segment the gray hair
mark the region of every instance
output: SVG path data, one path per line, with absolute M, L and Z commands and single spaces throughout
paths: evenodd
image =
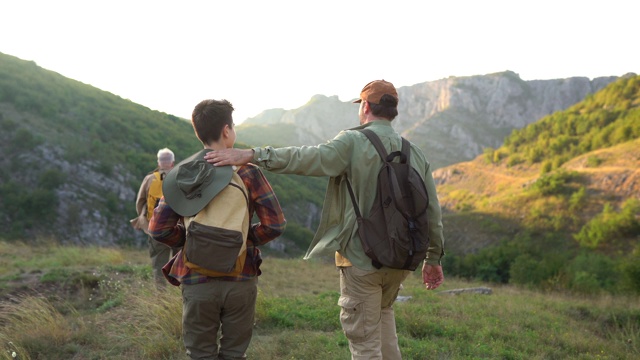
M 167 148 L 163 148 L 158 151 L 157 155 L 158 161 L 158 165 L 161 166 L 168 166 L 172 164 L 175 160 L 175 158 L 174 154 L 171 150 Z

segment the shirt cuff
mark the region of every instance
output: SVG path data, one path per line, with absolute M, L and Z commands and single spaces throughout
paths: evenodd
M 257 147 L 253 148 L 254 153 L 253 158 L 253 162 L 260 167 L 264 168 L 268 168 L 269 158 L 270 153 L 269 148 L 264 148 Z

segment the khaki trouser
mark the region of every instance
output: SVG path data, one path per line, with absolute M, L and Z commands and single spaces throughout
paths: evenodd
M 164 276 L 162 272 L 162 268 L 171 258 L 174 255 L 171 247 L 157 241 L 148 236 L 149 254 L 151 261 L 152 271 L 153 277 L 157 285 L 166 285 L 167 281 Z
M 398 294 L 401 285 L 411 271 L 385 268 L 367 271 L 352 266 L 341 268 L 340 279 L 341 295 L 338 303 L 341 307 L 340 319 L 344 333 L 348 340 L 353 360 L 397 360 L 402 359 L 398 343 L 394 312 L 392 306 Z
M 215 280 L 200 284 L 186 285 L 181 285 L 183 301 L 183 337 L 187 355 L 192 359 L 221 360 L 246 359 L 245 353 L 250 343 L 253 330 L 258 279 L 256 277 L 246 281 L 225 281 Z M 217 335 L 221 328 L 220 346 L 218 347 Z

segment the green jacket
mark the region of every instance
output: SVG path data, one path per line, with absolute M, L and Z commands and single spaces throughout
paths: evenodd
M 332 254 L 336 251 L 351 262 L 356 267 L 367 270 L 374 269 L 369 258 L 364 252 L 357 232 L 356 217 L 346 185 L 346 177 L 350 180 L 362 215 L 366 217 L 374 201 L 377 175 L 381 165 L 381 161 L 377 152 L 365 135 L 354 129 L 369 128 L 377 134 L 389 153 L 400 150 L 402 137 L 392 128 L 390 120 L 381 119 L 350 129 L 342 131 L 333 139 L 323 144 L 311 146 L 276 148 L 271 147 L 254 148 L 254 163 L 271 172 L 312 176 L 330 176 L 319 226 L 304 259 L 316 256 Z M 428 264 L 438 265 L 444 253 L 444 241 L 440 207 L 429 164 L 421 150 L 412 143 L 411 148 L 411 165 L 422 175 L 430 200 L 429 208 L 430 244 L 426 260 Z

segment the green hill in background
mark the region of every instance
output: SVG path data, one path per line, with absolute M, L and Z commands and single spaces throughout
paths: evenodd
M 509 166 L 525 161 L 529 164 L 542 163 L 544 172 L 555 169 L 570 159 L 589 152 L 627 142 L 640 137 L 640 77 L 634 76 L 621 79 L 595 94 L 590 95 L 582 102 L 566 110 L 555 113 L 521 130 L 516 130 L 505 139 L 504 146 L 492 155 L 491 162 L 505 161 Z
M 0 238 L 33 240 L 47 238 L 67 243 L 107 245 L 140 243 L 145 239 L 142 234 L 131 229 L 127 220 L 135 216 L 135 197 L 142 178 L 155 167 L 157 149 L 168 147 L 174 151 L 177 162 L 202 148 L 188 120 L 152 110 L 123 98 L 41 68 L 34 63 L 0 53 L 0 150 L 3 154 L 0 163 L 4 170 L 0 176 L 0 217 L 5 230 Z M 290 240 L 300 244 L 291 248 L 298 252 L 304 250 L 314 222 L 300 211 L 321 205 L 326 179 L 308 179 L 292 176 L 268 176 L 286 209 L 291 226 Z M 194 99 L 194 105 L 202 99 Z
M 12 135 L 12 146 L 3 146 L 3 153 L 10 155 L 22 153 L 36 146 L 43 144 L 63 150 L 63 159 L 70 161 L 95 160 L 106 172 L 120 164 L 138 178 L 144 175 L 156 163 L 155 155 L 158 149 L 164 147 L 173 148 L 177 158 L 184 158 L 200 148 L 189 123 L 174 116 L 152 110 L 115 95 L 67 78 L 38 66 L 33 62 L 24 61 L 8 55 L 0 54 L 0 103 L 2 107 L 1 128 Z

